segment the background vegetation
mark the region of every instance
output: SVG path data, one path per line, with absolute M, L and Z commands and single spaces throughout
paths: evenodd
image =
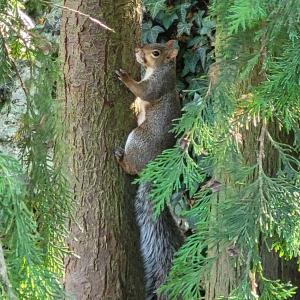
M 28 1 L 25 8 L 23 1 L 8 1 L 0 0 L 0 84 L 3 89 L 7 89 L 10 81 L 19 81 L 26 99 L 26 111 L 22 118 L 19 131 L 15 137 L 15 141 L 18 145 L 19 153 L 19 159 L 0 152 L 0 228 L 1 250 L 4 254 L 8 277 L 0 275 L 0 298 L 39 299 L 61 299 L 64 293 L 60 282 L 63 272 L 63 257 L 67 250 L 64 245 L 64 240 L 66 236 L 65 224 L 70 216 L 71 206 L 71 198 L 69 194 L 64 172 L 64 158 L 61 140 L 62 130 L 59 118 L 59 107 L 56 97 L 56 83 L 58 79 L 59 67 L 56 60 L 57 54 L 57 45 L 47 38 L 47 34 L 54 35 L 45 18 L 50 9 L 47 5 L 41 5 L 39 1 Z M 25 69 L 29 74 L 24 81 L 23 73 Z M 26 8 L 31 14 L 31 19 L 24 13 Z M 8 105 L 12 105 L 7 98 Z M 0 266 L 5 262 L 1 261 Z
M 298 24 L 300 5 L 295 1 L 254 1 L 250 0 L 236 1 L 211 1 L 209 17 L 197 1 L 148 1 L 144 3 L 153 20 L 152 25 L 159 41 L 172 28 L 172 33 L 179 41 L 183 53 L 181 59 L 180 87 L 185 84 L 184 97 L 188 102 L 183 109 L 183 115 L 172 129 L 180 140 L 173 149 L 167 150 L 146 168 L 139 181 L 153 181 L 152 197 L 158 214 L 170 199 L 187 204 L 179 213 L 187 219 L 193 231 L 177 254 L 168 282 L 159 290 L 174 297 L 181 294 L 184 299 L 199 299 L 207 286 L 216 261 L 225 252 L 239 273 L 239 278 L 227 299 L 288 299 L 296 291 L 290 284 L 266 278 L 261 249 L 265 247 L 285 259 L 298 258 L 299 254 L 299 127 L 299 28 Z M 211 66 L 208 78 L 203 76 L 212 57 L 211 45 L 215 46 L 214 55 L 215 63 Z M 216 28 L 216 42 L 211 36 Z M 148 31 L 148 22 L 144 25 Z M 218 247 L 219 251 L 210 251 Z M 205 178 L 210 180 L 203 184 Z
M 185 220 L 188 238 L 177 254 L 168 282 L 159 290 L 174 298 L 179 295 L 188 300 L 202 298 L 216 259 L 225 252 L 239 271 L 239 279 L 227 299 L 289 299 L 296 291 L 290 283 L 267 277 L 260 248 L 265 247 L 285 260 L 298 259 L 300 242 L 299 236 L 300 216 L 299 198 L 300 98 L 299 28 L 300 6 L 296 0 L 253 0 L 211 1 L 209 8 L 204 1 L 164 1 L 144 0 L 143 42 L 162 42 L 175 38 L 180 48 L 178 60 L 178 88 L 181 92 L 183 114 L 172 129 L 178 138 L 177 146 L 166 151 L 147 167 L 139 180 L 153 182 L 153 197 L 157 215 L 166 204 L 171 205 L 177 215 Z M 27 102 L 21 128 L 16 137 L 20 151 L 19 159 L 0 152 L 0 266 L 5 261 L 8 270 L 0 275 L 0 298 L 41 299 L 61 299 L 64 295 L 60 280 L 63 270 L 62 259 L 67 250 L 64 245 L 66 219 L 70 217 L 71 201 L 64 172 L 64 150 L 60 141 L 63 133 L 59 121 L 59 107 L 56 94 L 56 83 L 59 78 L 57 60 L 56 28 L 47 21 L 46 15 L 51 9 L 40 1 L 28 1 L 25 8 L 22 1 L 0 1 L 0 84 L 1 90 L 9 81 L 20 80 Z M 37 25 L 31 28 L 20 12 L 26 9 Z M 29 69 L 31 79 L 23 81 L 21 69 L 25 66 Z M 209 251 L 219 247 L 219 252 Z

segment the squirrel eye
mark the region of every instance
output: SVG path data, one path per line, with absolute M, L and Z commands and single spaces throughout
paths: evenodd
M 156 50 L 152 51 L 152 54 L 154 57 L 158 57 L 160 55 L 160 51 L 159 50 Z

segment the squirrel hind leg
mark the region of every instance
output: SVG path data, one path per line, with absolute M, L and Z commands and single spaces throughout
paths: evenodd
M 122 168 L 125 172 L 131 175 L 137 175 L 137 171 L 135 167 L 130 164 L 126 158 L 125 152 L 123 148 L 119 147 L 117 147 L 114 151 L 114 155 L 118 163 Z

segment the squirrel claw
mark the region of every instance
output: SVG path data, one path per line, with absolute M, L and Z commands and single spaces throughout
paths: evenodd
M 115 70 L 115 74 L 119 77 L 117 78 L 120 79 L 121 75 L 119 71 L 117 70 Z
M 114 149 L 113 153 L 115 157 L 118 161 L 121 161 L 123 159 L 124 155 L 124 149 L 120 147 L 116 147 L 118 148 Z
M 119 80 L 123 80 L 128 77 L 128 73 L 124 70 L 122 69 L 118 69 L 120 70 L 116 70 L 115 72 L 118 77 Z
M 124 75 L 127 75 L 127 72 L 125 70 L 121 69 L 120 68 L 120 72 Z

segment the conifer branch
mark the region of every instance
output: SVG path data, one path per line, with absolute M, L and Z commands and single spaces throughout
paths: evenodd
M 5 42 L 4 34 L 3 33 L 0 27 L 0 37 L 2 41 L 3 45 L 3 47 L 5 54 L 11 63 L 15 71 L 21 85 L 22 90 L 23 90 L 26 97 L 27 99 L 29 95 L 29 94 L 26 88 L 21 76 L 15 63 L 13 59 L 10 59 L 9 52 L 9 51 Z
M 9 280 L 7 272 L 7 269 L 4 256 L 3 249 L 1 241 L 0 242 L 0 281 L 6 293 L 7 293 L 10 300 L 16 300 L 17 298 L 14 293 L 12 289 L 12 286 Z

